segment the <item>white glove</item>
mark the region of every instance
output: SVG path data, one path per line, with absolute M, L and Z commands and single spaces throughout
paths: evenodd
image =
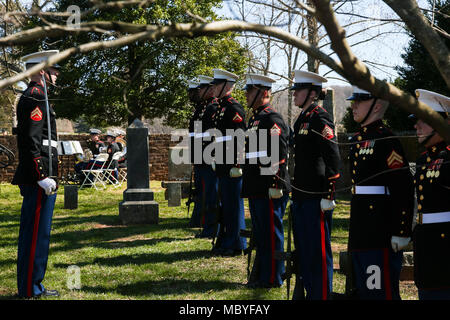
M 240 168 L 234 167 L 230 169 L 230 177 L 233 178 L 241 177 L 243 173 L 242 169 Z
M 320 206 L 322 211 L 328 211 L 334 209 L 336 206 L 336 204 L 334 200 L 325 199 L 321 199 Z
M 397 252 L 404 249 L 406 247 L 407 247 L 412 238 L 408 237 L 404 237 L 392 236 L 391 241 L 392 248 L 394 252 Z
M 107 147 L 99 147 L 99 152 L 102 153 L 106 152 L 107 151 Z
M 56 181 L 51 178 L 46 178 L 37 182 L 39 186 L 45 190 L 46 195 L 50 195 L 52 192 L 52 191 L 56 190 Z
M 281 189 L 269 188 L 269 198 L 278 199 L 282 197 L 283 195 L 283 190 Z
M 213 171 L 216 171 L 216 165 L 215 161 L 212 161 L 211 166 Z

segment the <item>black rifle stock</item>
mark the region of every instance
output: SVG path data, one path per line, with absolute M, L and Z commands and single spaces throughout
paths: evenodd
M 240 236 L 242 237 L 249 238 L 249 244 L 247 248 L 244 252 L 244 254 L 247 254 L 247 280 L 250 281 L 251 267 L 250 269 L 252 252 L 253 250 L 255 245 L 254 244 L 254 238 L 253 231 L 251 230 L 245 229 L 241 229 L 240 232 Z
M 193 201 L 194 192 L 193 187 L 193 180 L 194 170 L 192 167 L 191 171 L 190 180 L 189 190 L 189 194 L 188 199 L 186 203 L 187 207 L 187 217 L 189 218 L 190 205 Z

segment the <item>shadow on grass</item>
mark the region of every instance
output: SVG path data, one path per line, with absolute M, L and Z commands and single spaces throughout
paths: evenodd
M 62 218 L 63 224 L 72 225 L 91 223 L 99 223 L 98 227 L 94 226 L 86 230 L 67 231 L 60 233 L 54 233 L 51 237 L 51 243 L 56 244 L 60 242 L 65 243 L 70 243 L 63 246 L 55 246 L 51 251 L 64 251 L 87 247 L 86 242 L 91 242 L 95 247 L 97 243 L 101 243 L 106 248 L 114 248 L 106 243 L 117 239 L 142 235 L 179 229 L 190 233 L 191 230 L 186 230 L 188 221 L 184 218 L 167 218 L 162 220 L 161 223 L 153 225 L 122 225 L 119 218 L 110 216 L 96 215 L 98 216 L 78 217 L 68 217 Z M 154 244 L 160 241 L 167 241 L 167 238 L 154 238 L 148 240 L 150 244 Z M 132 246 L 133 247 L 138 245 L 133 241 L 123 241 L 122 247 Z M 189 235 L 185 238 L 172 239 L 169 241 L 184 240 L 189 239 Z M 53 226 L 57 227 L 58 223 Z M 196 232 L 192 229 L 192 233 Z
M 186 261 L 195 260 L 203 258 L 211 258 L 210 250 L 200 250 L 196 251 L 176 252 L 167 254 L 163 253 L 134 254 L 132 253 L 115 257 L 107 258 L 96 258 L 91 262 L 76 262 L 76 265 L 80 267 L 93 265 L 97 264 L 103 266 L 117 267 L 127 265 L 137 265 L 161 263 L 172 263 L 182 261 Z M 54 267 L 65 269 L 74 263 L 69 264 L 54 264 Z
M 117 293 L 125 296 L 138 297 L 148 297 L 148 295 L 183 295 L 195 293 L 206 293 L 212 290 L 215 292 L 226 290 L 236 290 L 243 289 L 244 285 L 241 283 L 235 283 L 218 280 L 214 281 L 197 280 L 193 281 L 189 280 L 167 279 L 159 281 L 146 280 L 124 285 L 120 285 L 114 288 L 108 288 L 100 286 L 90 287 L 82 287 L 82 291 L 100 294 Z

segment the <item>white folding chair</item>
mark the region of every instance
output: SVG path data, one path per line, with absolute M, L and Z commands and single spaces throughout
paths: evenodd
M 110 156 L 106 153 L 100 153 L 94 160 L 94 161 L 90 169 L 84 170 L 82 170 L 82 174 L 83 173 L 85 177 L 83 182 L 80 187 L 80 189 L 84 186 L 88 186 L 93 187 L 97 190 L 99 190 L 96 185 L 99 181 L 103 188 L 107 188 L 106 187 L 103 181 L 102 182 L 103 169 L 109 157 Z M 97 163 L 97 168 L 96 166 Z
M 119 166 L 118 172 L 119 170 L 119 175 L 120 185 L 124 183 L 123 182 L 127 180 L 127 167 L 121 167 Z M 126 156 L 127 152 L 127 147 L 125 146 L 122 152 L 122 157 Z
M 119 166 L 119 175 L 120 185 L 122 185 L 124 181 L 127 181 L 127 168 L 125 167 L 120 168 Z
M 119 151 L 114 153 L 111 160 L 106 168 L 103 169 L 103 173 L 102 180 L 106 180 L 106 183 L 108 183 L 112 184 L 115 188 L 120 186 L 121 185 L 120 181 L 120 177 L 118 169 L 114 168 L 111 167 L 114 161 L 118 161 L 123 155 L 123 154 L 124 153 Z M 117 169 L 117 179 L 113 176 L 113 172 L 116 171 Z

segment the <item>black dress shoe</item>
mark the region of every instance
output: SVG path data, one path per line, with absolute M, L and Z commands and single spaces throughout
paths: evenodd
M 220 248 L 216 248 L 216 247 L 212 249 L 211 252 L 212 255 L 217 256 L 223 255 L 224 251 L 224 250 Z
M 238 250 L 228 249 L 229 250 L 224 250 L 222 254 L 224 256 L 229 257 L 233 257 L 242 255 L 242 250 Z
M 41 294 L 34 296 L 33 295 L 34 298 L 47 297 L 58 297 L 60 296 L 58 291 L 56 290 L 49 290 L 45 289 Z
M 267 288 L 265 289 L 274 288 L 280 288 L 281 286 L 281 284 L 275 284 L 263 283 L 259 281 L 254 281 L 256 282 L 251 282 L 247 283 L 246 287 L 250 289 Z

